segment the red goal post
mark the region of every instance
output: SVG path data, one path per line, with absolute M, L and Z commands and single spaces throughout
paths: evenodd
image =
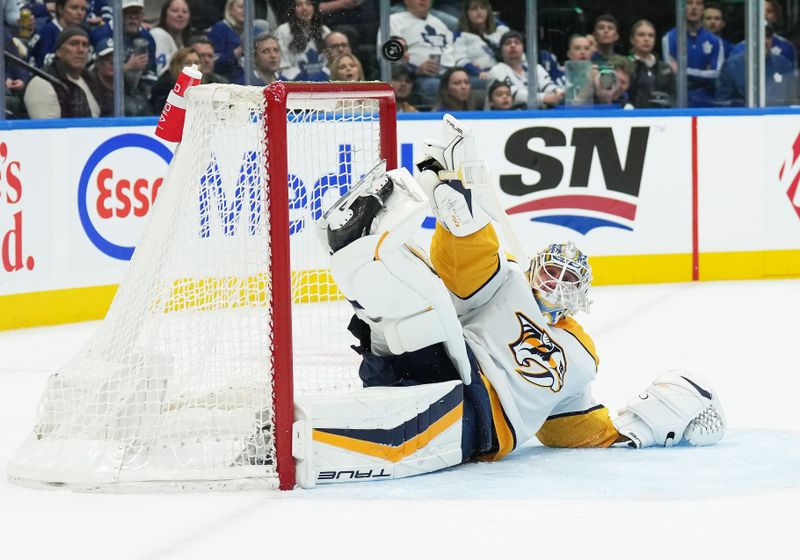
M 287 328 L 277 329 L 273 340 L 275 415 L 275 433 L 280 489 L 292 489 L 295 485 L 295 472 L 292 454 L 292 427 L 294 416 L 293 355 L 291 322 L 292 316 L 291 258 L 289 252 L 289 206 L 288 189 L 280 188 L 270 193 L 270 213 L 273 225 L 271 229 L 273 310 L 274 324 L 283 323 Z M 331 100 L 335 101 L 373 99 L 377 101 L 380 133 L 380 158 L 386 160 L 388 169 L 397 168 L 396 104 L 393 89 L 386 83 L 310 82 L 275 82 L 264 89 L 267 158 L 267 180 L 269 185 L 288 186 L 287 111 L 289 98 L 308 101 L 312 106 L 314 101 Z M 277 278 L 274 271 L 284 271 Z

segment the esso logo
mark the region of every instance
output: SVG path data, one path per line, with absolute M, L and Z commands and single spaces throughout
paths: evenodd
M 129 260 L 133 254 L 135 242 L 140 236 L 144 220 L 153 206 L 173 155 L 169 148 L 154 138 L 140 134 L 122 134 L 103 142 L 89 157 L 81 174 L 78 191 L 78 209 L 82 226 L 92 243 L 102 252 L 110 257 L 122 260 Z

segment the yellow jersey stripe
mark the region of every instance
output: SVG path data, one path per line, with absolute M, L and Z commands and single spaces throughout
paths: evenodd
M 616 440 L 619 435 L 610 418 L 607 407 L 597 406 L 588 410 L 549 418 L 536 434 L 542 444 L 548 447 L 565 448 L 585 448 L 598 447 L 603 448 L 611 446 Z
M 596 348 L 591 338 L 583 329 L 580 324 L 575 321 L 572 317 L 565 317 L 557 322 L 554 326 L 563 329 L 577 339 L 577 340 L 587 351 L 591 355 L 597 367 L 599 364 L 599 359 L 597 355 Z
M 483 455 L 475 458 L 478 460 L 485 461 L 495 461 L 501 459 L 512 451 L 516 446 L 516 437 L 513 429 L 507 419 L 501 405 L 498 395 L 486 376 L 481 373 L 480 375 L 481 379 L 488 391 L 491 405 L 492 417 L 495 433 L 497 438 L 498 448 L 496 452 Z
M 431 258 L 434 268 L 450 291 L 462 299 L 467 299 L 476 293 L 496 275 L 500 269 L 499 248 L 499 240 L 493 227 L 488 225 L 477 232 L 465 237 L 454 236 L 437 223 L 431 244 Z
M 313 440 L 319 442 L 362 454 L 386 460 L 395 463 L 413 454 L 424 447 L 439 435 L 463 418 L 463 401 L 435 422 L 426 430 L 398 446 L 387 445 L 317 430 L 313 430 Z

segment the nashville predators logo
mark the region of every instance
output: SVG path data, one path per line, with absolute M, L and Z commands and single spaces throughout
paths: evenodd
M 550 338 L 549 334 L 537 325 L 521 312 L 515 312 L 520 323 L 521 333 L 517 340 L 509 344 L 515 360 L 520 367 L 515 370 L 527 381 L 538 386 L 548 388 L 554 392 L 560 391 L 563 385 L 566 368 L 566 358 L 561 347 Z

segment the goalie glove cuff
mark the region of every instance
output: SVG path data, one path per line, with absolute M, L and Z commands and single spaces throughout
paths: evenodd
M 617 431 L 629 440 L 625 443 L 628 447 L 639 448 L 655 445 L 655 437 L 652 430 L 647 423 L 634 413 L 630 412 L 622 412 L 613 422 Z

